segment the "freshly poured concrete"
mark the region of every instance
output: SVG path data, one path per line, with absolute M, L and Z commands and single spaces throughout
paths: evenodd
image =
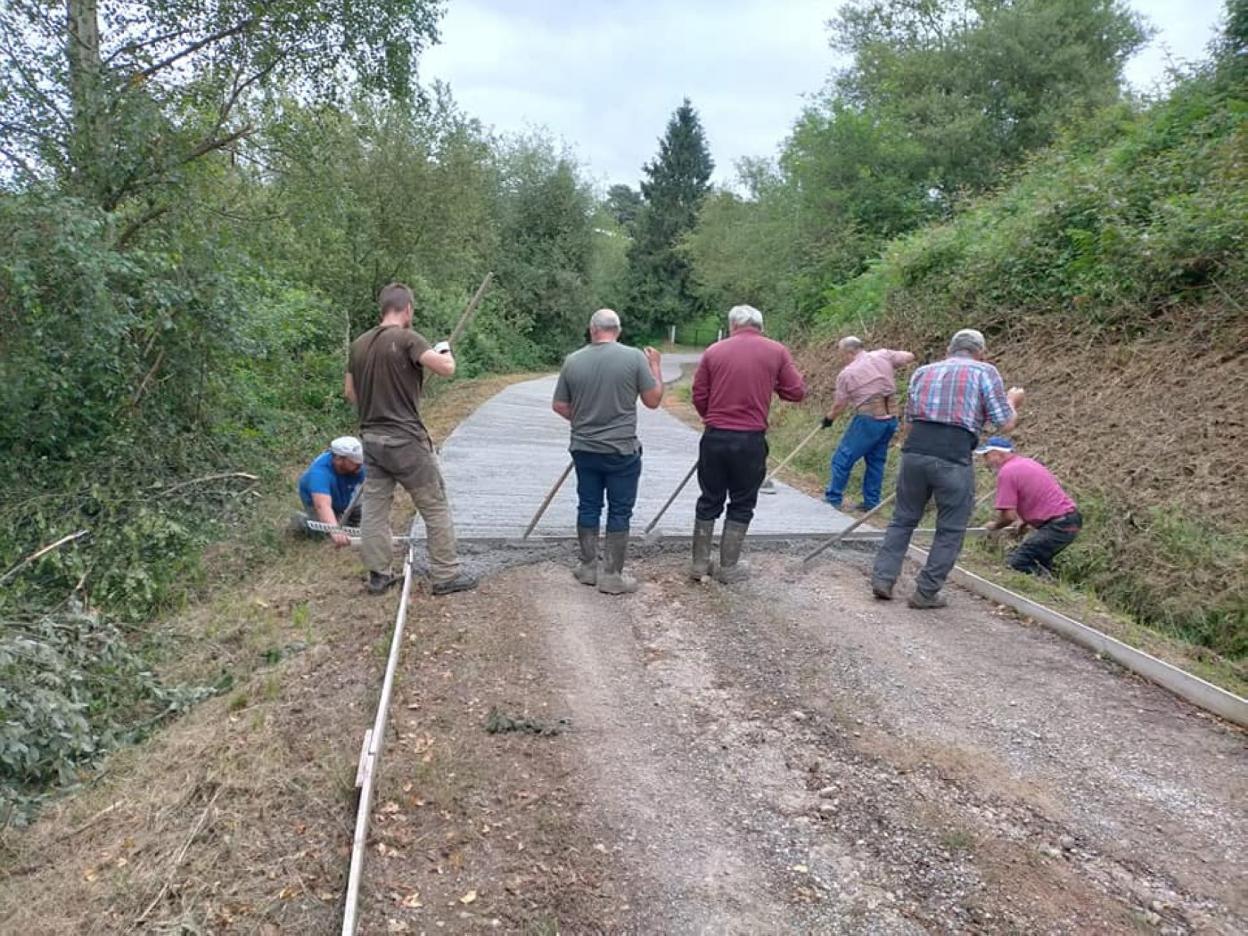
M 519 538 L 549 489 L 570 460 L 568 424 L 550 409 L 555 376 L 514 384 L 491 399 L 460 424 L 442 446 L 441 460 L 459 538 Z M 644 449 L 641 481 L 632 523 L 634 536 L 639 536 L 696 460 L 699 433 L 662 409 L 652 411 L 638 403 L 638 433 Z M 750 532 L 758 535 L 830 534 L 849 525 L 851 519 L 822 502 L 777 482 L 775 495 L 761 495 Z M 571 473 L 531 537 L 574 536 L 576 520 L 575 472 Z M 657 527 L 667 535 L 689 535 L 694 521 L 694 505 L 699 493 L 695 475 Z M 696 362 L 695 355 L 670 355 L 664 358 L 664 380 L 678 378 L 681 365 Z

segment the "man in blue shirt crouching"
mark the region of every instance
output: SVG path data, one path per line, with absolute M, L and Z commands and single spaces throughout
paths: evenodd
M 305 511 L 292 517 L 292 529 L 310 534 L 306 521 L 313 520 L 333 526 L 357 526 L 361 517 L 358 497 L 365 475 L 363 450 L 360 440 L 352 436 L 334 438 L 329 449 L 318 456 L 303 473 L 298 484 L 298 492 Z M 343 532 L 334 532 L 329 534 L 335 545 L 341 547 L 350 545 L 350 538 Z

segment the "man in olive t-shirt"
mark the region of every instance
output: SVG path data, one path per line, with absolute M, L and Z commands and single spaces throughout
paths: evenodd
M 361 553 L 369 574 L 368 591 L 380 594 L 399 580 L 391 571 L 392 553 L 390 515 L 396 481 L 408 491 L 425 524 L 433 594 L 442 595 L 475 587 L 476 579 L 460 572 L 455 537 L 444 483 L 428 432 L 418 415 L 425 369 L 446 377 L 454 375 L 455 361 L 447 342 L 433 346 L 420 334 L 411 330 L 413 296 L 406 286 L 396 283 L 382 289 L 379 300 L 382 321 L 353 342 L 343 388 L 348 399 L 357 403 L 366 470 L 362 501 Z
M 641 471 L 641 447 L 636 435 L 636 402 L 639 397 L 649 409 L 659 407 L 663 394 L 659 352 L 648 346 L 644 352 L 618 344 L 620 321 L 613 309 L 599 309 L 590 320 L 590 344 L 566 357 L 557 383 L 552 404 L 554 411 L 571 423 L 570 451 L 577 471 L 579 565 L 574 573 L 577 580 L 612 595 L 636 591 L 637 581 L 623 572 L 631 516 Z M 605 492 L 607 504 L 606 538 L 602 568 L 597 567 L 598 536 Z

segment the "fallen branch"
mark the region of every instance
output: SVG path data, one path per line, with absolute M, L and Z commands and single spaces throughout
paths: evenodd
M 257 482 L 260 478 L 249 473 L 248 472 L 227 472 L 210 475 L 182 482 L 166 489 L 163 493 L 166 495 L 180 489 L 200 483 L 217 480 L 233 478 L 241 478 L 251 482 Z
M 24 559 L 2 576 L 0 576 L 0 584 L 4 584 L 24 567 L 50 552 L 69 542 L 74 541 L 86 535 L 89 531 L 84 529 L 64 537 L 57 541 L 41 548 Z

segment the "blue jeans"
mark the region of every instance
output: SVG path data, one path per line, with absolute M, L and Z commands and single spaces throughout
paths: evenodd
M 897 418 L 881 420 L 869 416 L 855 415 L 833 454 L 830 463 L 830 481 L 825 493 L 825 501 L 839 508 L 853 468 L 859 459 L 865 459 L 865 469 L 862 485 L 863 505 L 869 509 L 875 507 L 880 501 L 888 447 L 898 425 Z
M 572 457 L 576 468 L 578 501 L 578 527 L 599 529 L 605 492 L 607 507 L 606 532 L 628 531 L 637 492 L 641 468 L 641 452 L 627 455 L 572 451 Z

